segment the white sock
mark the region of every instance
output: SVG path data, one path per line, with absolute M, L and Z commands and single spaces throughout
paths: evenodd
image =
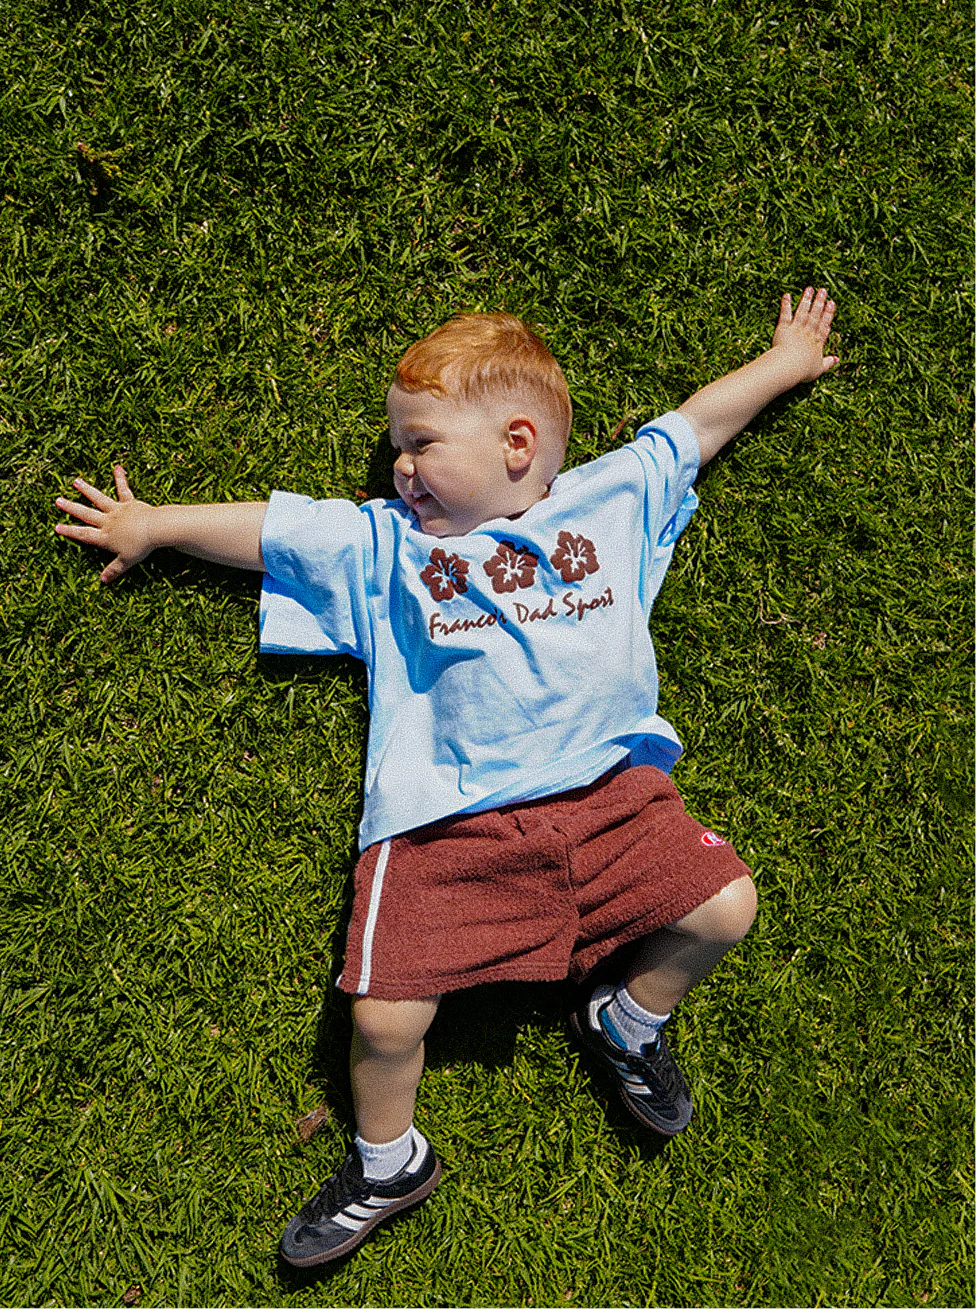
M 411 1125 L 405 1133 L 391 1142 L 376 1144 L 366 1141 L 357 1134 L 355 1144 L 363 1164 L 364 1176 L 372 1180 L 388 1180 L 403 1169 L 415 1154 L 414 1164 L 417 1168 L 426 1155 L 427 1140 Z
M 671 1013 L 659 1015 L 646 1010 L 635 1001 L 625 985 L 621 983 L 613 993 L 613 997 L 602 1013 L 602 1021 L 610 1037 L 625 1049 L 638 1053 L 642 1045 L 654 1042 Z

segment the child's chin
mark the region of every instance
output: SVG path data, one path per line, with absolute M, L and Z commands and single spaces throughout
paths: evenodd
M 412 511 L 419 527 L 424 534 L 436 537 L 449 537 L 466 535 L 476 524 L 468 522 L 461 523 L 451 520 L 440 507 L 423 502 Z
M 437 537 L 444 537 L 454 534 L 451 526 L 441 514 L 424 512 L 422 507 L 420 510 L 414 509 L 414 515 L 421 529 L 425 534 Z

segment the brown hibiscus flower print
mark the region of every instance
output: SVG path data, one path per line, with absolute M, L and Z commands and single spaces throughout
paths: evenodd
M 558 536 L 558 548 L 550 558 L 550 563 L 560 573 L 564 583 L 581 581 L 586 575 L 596 573 L 600 567 L 593 543 L 581 535 L 576 535 L 562 530 Z
M 533 583 L 538 562 L 538 555 L 526 549 L 519 549 L 512 541 L 500 541 L 495 554 L 482 567 L 491 580 L 493 590 L 497 593 L 512 593 L 518 588 L 529 588 Z
M 435 548 L 431 554 L 429 563 L 420 574 L 420 579 L 429 590 L 434 600 L 438 602 L 450 600 L 456 594 L 464 594 L 467 590 L 467 575 L 470 564 L 455 554 L 448 555 L 443 549 Z

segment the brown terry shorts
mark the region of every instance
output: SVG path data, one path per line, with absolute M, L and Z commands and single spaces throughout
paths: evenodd
M 362 853 L 355 871 L 355 894 L 340 989 L 348 993 L 390 1000 L 422 998 L 492 981 L 580 979 L 617 948 L 680 918 L 750 871 L 729 845 L 688 815 L 674 783 L 656 767 L 640 766 L 612 771 L 586 787 L 499 809 L 446 819 L 375 844 Z

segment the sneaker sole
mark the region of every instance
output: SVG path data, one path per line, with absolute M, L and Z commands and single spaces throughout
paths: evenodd
M 575 1011 L 569 1015 L 569 1024 L 580 1043 L 592 1053 L 598 1056 L 604 1065 L 610 1068 L 617 1078 L 617 1089 L 622 1102 L 630 1114 L 646 1128 L 665 1138 L 671 1139 L 685 1130 L 690 1123 L 694 1113 L 693 1109 L 687 1121 L 677 1128 L 662 1127 L 650 1120 L 635 1104 L 620 1081 L 618 1072 L 604 1051 L 600 1042 L 590 1033 L 582 1027 Z
M 402 1198 L 394 1201 L 374 1217 L 366 1221 L 358 1231 L 351 1233 L 348 1239 L 324 1253 L 301 1258 L 290 1257 L 281 1249 L 281 1257 L 291 1266 L 301 1268 L 314 1266 L 333 1261 L 356 1249 L 383 1223 L 394 1216 L 418 1205 L 428 1198 L 441 1180 L 442 1168 L 438 1158 L 432 1176 L 418 1188 Z

